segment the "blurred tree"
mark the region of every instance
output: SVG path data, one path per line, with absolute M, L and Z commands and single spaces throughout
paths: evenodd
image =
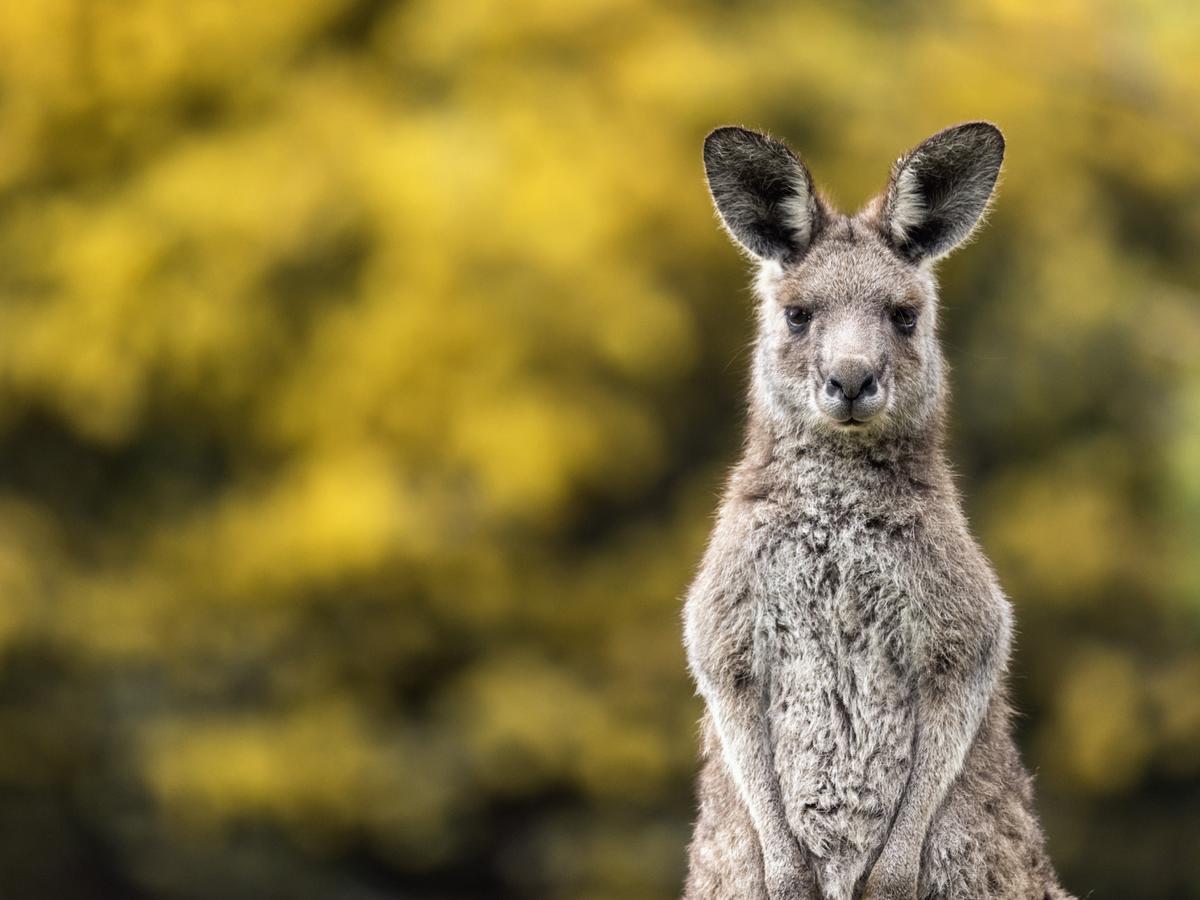
M 1011 141 L 1006 183 L 982 245 L 945 266 L 946 340 L 956 367 L 955 448 L 978 529 L 1018 607 L 1022 630 L 1014 677 L 1054 851 L 1069 886 L 1114 897 L 1200 897 L 1200 555 L 1200 259 L 1200 12 L 1186 4 L 1026 2 L 686 4 L 302 0 L 282 6 L 215 0 L 50 0 L 0 9 L 0 787 L 0 891 L 15 897 L 667 897 L 677 893 L 689 824 L 697 713 L 679 647 L 678 600 L 699 553 L 723 469 L 737 449 L 750 313 L 745 267 L 714 226 L 697 161 L 704 131 L 727 120 L 767 127 L 795 142 L 823 184 L 853 206 L 882 185 L 891 157 L 945 123 L 982 116 L 1001 122 Z

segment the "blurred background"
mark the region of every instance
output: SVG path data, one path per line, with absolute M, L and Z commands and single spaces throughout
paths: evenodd
M 995 119 L 1010 139 L 1006 175 L 990 223 L 974 246 L 943 265 L 944 338 L 954 369 L 953 455 L 976 530 L 1017 607 L 1021 635 L 1011 677 L 1052 851 L 1068 888 L 1096 898 L 1200 898 L 1200 6 L 1194 3 L 1019 0 L 819 3 L 296 0 L 285 5 L 208 0 L 47 0 L 0 5 L 0 895 L 13 898 L 666 898 L 678 896 L 689 829 L 699 713 L 680 651 L 679 605 L 739 442 L 751 315 L 748 268 L 717 227 L 703 183 L 699 144 L 710 127 L 733 121 L 789 139 L 836 202 L 853 210 L 883 186 L 892 159 L 936 129 L 968 118 Z

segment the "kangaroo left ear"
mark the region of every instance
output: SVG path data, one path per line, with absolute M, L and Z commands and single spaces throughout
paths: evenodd
M 971 122 L 946 129 L 929 138 L 896 162 L 884 201 L 881 222 L 884 232 L 901 255 L 915 262 L 944 256 L 969 236 L 982 216 L 992 195 L 1004 156 L 1005 142 L 1000 129 L 988 122 Z

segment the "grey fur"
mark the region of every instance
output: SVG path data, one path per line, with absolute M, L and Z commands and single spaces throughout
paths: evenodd
M 973 123 L 940 133 L 898 163 L 886 193 L 853 218 L 837 215 L 820 202 L 806 242 L 777 227 L 779 197 L 790 193 L 802 164 L 776 141 L 738 129 L 720 129 L 706 142 L 705 163 L 717 208 L 734 237 L 762 261 L 758 280 L 759 320 L 745 453 L 732 472 L 710 543 L 685 605 L 685 640 L 690 668 L 706 703 L 699 815 L 690 849 L 686 897 L 788 900 L 1066 899 L 1046 856 L 1027 774 L 1013 742 L 1004 680 L 1012 634 L 1011 608 L 969 531 L 943 450 L 945 369 L 936 335 L 937 289 L 928 263 L 967 237 L 987 205 L 1004 145 L 995 126 Z M 829 374 L 847 372 L 860 384 L 869 372 L 874 392 L 835 391 Z M 902 225 L 894 228 L 898 197 L 913 190 Z

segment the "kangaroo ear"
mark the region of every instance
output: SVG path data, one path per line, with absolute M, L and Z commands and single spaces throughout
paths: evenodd
M 881 226 L 901 255 L 911 260 L 935 259 L 948 253 L 969 236 L 984 213 L 994 188 L 1004 156 L 1005 142 L 999 128 L 987 122 L 972 122 L 948 128 L 929 138 L 896 162 L 884 201 Z
M 812 187 L 811 177 L 803 164 L 785 145 L 766 136 L 737 127 L 722 127 L 710 133 L 704 143 L 704 161 L 709 188 L 723 224 L 735 241 L 759 259 L 785 261 L 803 254 L 818 231 L 821 221 L 821 209 Z

